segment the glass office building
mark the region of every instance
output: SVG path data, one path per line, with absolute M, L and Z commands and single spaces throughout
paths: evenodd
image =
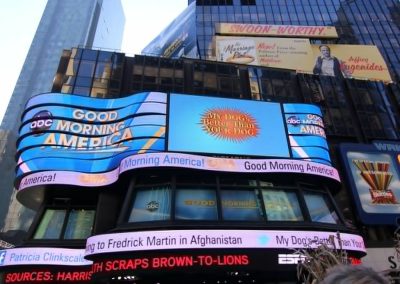
M 20 207 L 13 194 L 13 185 L 15 161 L 14 159 L 15 147 L 18 132 L 19 118 L 22 112 L 24 104 L 28 98 L 35 94 L 50 91 L 52 84 L 63 49 L 75 46 L 82 46 L 114 49 L 120 49 L 125 19 L 120 1 L 99 0 L 89 1 L 67 1 L 49 0 L 47 4 L 23 66 L 3 119 L 0 130 L 0 147 L 1 151 L 0 168 L 1 174 L 0 189 L 2 196 L 0 203 L 0 226 L 3 236 L 0 238 L 12 243 L 18 242 L 22 237 L 21 233 L 29 228 L 32 218 L 32 213 Z

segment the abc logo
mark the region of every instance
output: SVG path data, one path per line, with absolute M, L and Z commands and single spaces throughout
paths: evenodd
M 158 210 L 159 208 L 159 203 L 155 201 L 152 201 L 148 203 L 146 207 L 148 211 L 152 212 Z
M 39 112 L 33 116 L 34 121 L 31 123 L 30 127 L 31 131 L 36 132 L 41 132 L 49 129 L 54 121 L 50 118 L 52 118 L 52 114 L 48 111 L 41 111 Z
M 294 126 L 301 124 L 301 122 L 299 118 L 295 116 L 291 116 L 289 117 L 288 117 L 286 121 L 288 125 L 289 124 L 290 124 Z

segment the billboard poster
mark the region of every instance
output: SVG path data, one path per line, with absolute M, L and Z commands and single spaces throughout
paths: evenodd
M 338 38 L 338 35 L 335 26 L 309 26 L 287 25 L 275 25 L 255 24 L 233 23 L 216 23 L 216 33 L 222 35 L 229 35 L 252 36 L 261 36 L 294 37 L 319 38 Z
M 386 83 L 392 82 L 387 66 L 381 54 L 376 46 L 372 45 L 344 45 L 340 44 L 318 45 L 311 45 L 309 39 L 303 38 L 248 37 L 215 36 L 216 56 L 217 61 L 239 64 L 245 64 L 285 69 L 293 70 L 300 73 L 304 73 L 341 78 L 351 78 L 363 80 L 382 81 Z
M 216 36 L 216 56 L 218 61 L 240 64 L 247 64 L 278 68 L 288 69 L 300 71 L 305 70 L 311 70 L 313 66 L 313 53 L 308 39 L 296 38 L 267 38 L 245 37 L 232 37 Z
M 193 2 L 169 25 L 154 39 L 142 50 L 142 54 L 153 56 L 158 56 L 170 58 L 178 58 L 184 55 L 192 57 L 198 57 L 198 54 L 196 42 L 196 14 L 195 16 L 196 3 Z
M 381 54 L 376 46 L 372 45 L 352 45 L 332 44 L 330 45 L 312 45 L 312 49 L 314 56 L 314 65 L 312 71 L 313 74 L 367 80 L 388 82 L 392 82 L 387 66 Z
M 365 224 L 384 224 L 397 225 L 400 220 L 400 143 L 380 141 L 376 141 L 372 144 L 367 144 L 363 145 L 357 144 L 340 144 L 342 158 L 346 168 L 346 172 L 353 194 L 360 217 Z

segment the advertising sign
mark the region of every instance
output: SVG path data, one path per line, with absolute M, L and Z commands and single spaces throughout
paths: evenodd
M 86 258 L 91 259 L 92 256 L 100 254 L 116 252 L 141 251 L 181 249 L 216 249 L 253 248 L 257 249 L 288 248 L 315 248 L 323 244 L 330 246 L 336 245 L 336 247 L 341 246 L 344 250 L 355 251 L 365 254 L 365 248 L 363 240 L 361 236 L 350 234 L 340 233 L 340 237 L 341 245 L 336 237 L 336 232 L 312 231 L 283 231 L 261 230 L 169 230 L 167 231 L 150 231 L 119 233 L 91 236 L 87 240 L 85 254 Z
M 196 14 L 195 16 L 196 3 L 193 2 L 169 25 L 153 40 L 142 50 L 142 54 L 153 56 L 158 56 L 170 58 L 178 58 L 183 55 L 194 57 L 198 57 L 196 41 Z
M 7 266 L 26 265 L 53 265 L 74 266 L 91 265 L 92 263 L 91 261 L 84 259 L 85 250 L 79 249 L 72 249 L 41 247 L 31 247 L 27 248 L 14 248 L 0 251 L 0 255 L 2 256 L 2 260 L 0 264 L 1 267 Z
M 379 224 L 398 225 L 400 220 L 400 208 L 399 204 L 400 198 L 400 143 L 380 141 L 377 141 L 372 144 L 365 145 L 355 144 L 340 144 L 342 158 L 346 168 L 346 173 L 351 187 L 358 212 L 363 223 L 368 224 Z
M 169 134 L 168 150 L 170 151 L 236 154 L 265 156 L 286 157 L 290 155 L 287 142 L 286 133 L 283 122 L 280 103 L 273 103 L 195 96 L 188 96 L 176 94 L 171 94 L 170 99 Z M 191 103 L 195 97 L 196 104 Z
M 45 94 L 31 98 L 27 104 L 27 111 L 24 113 L 20 130 L 20 137 L 17 142 L 17 152 L 18 156 L 17 177 L 33 171 L 54 170 L 75 170 L 89 173 L 110 171 L 119 165 L 118 161 L 131 154 L 152 152 L 165 150 L 166 108 L 167 94 L 154 92 L 134 94 L 128 98 L 99 100 L 70 95 L 66 96 L 55 94 Z
M 375 45 L 345 45 L 337 44 L 335 45 L 312 45 L 313 53 L 315 58 L 312 73 L 319 75 L 338 76 L 342 76 L 346 78 L 352 78 L 364 80 L 368 80 L 388 82 L 392 82 L 387 66 L 381 54 Z M 325 58 L 327 62 L 331 62 L 331 67 L 321 68 Z
M 216 56 L 218 61 L 231 63 L 257 65 L 269 67 L 288 69 L 300 71 L 305 70 L 312 70 L 313 66 L 313 53 L 308 39 L 294 38 L 267 38 L 245 37 L 232 37 L 216 36 Z
M 150 153 L 146 154 L 137 154 L 131 155 L 121 160 L 116 160 L 113 165 L 120 165 L 108 172 L 104 172 L 111 163 L 107 160 L 103 164 L 101 159 L 96 161 L 96 167 L 92 166 L 92 170 L 101 171 L 98 173 L 86 173 L 81 171 L 90 171 L 91 161 L 88 161 L 88 164 L 84 164 L 85 160 L 76 160 L 76 162 L 67 164 L 64 159 L 42 158 L 43 164 L 36 165 L 37 168 L 28 168 L 26 164 L 19 165 L 21 167 L 26 166 L 26 171 L 30 170 L 33 172 L 20 179 L 17 189 L 22 190 L 33 186 L 55 184 L 70 184 L 89 187 L 109 185 L 115 182 L 121 173 L 131 170 L 152 167 L 164 167 L 187 168 L 202 170 L 247 173 L 300 173 L 324 177 L 334 180 L 340 181 L 338 173 L 336 169 L 330 166 L 315 162 L 289 159 L 247 159 L 219 158 L 177 153 Z M 47 164 L 47 168 L 60 169 L 48 171 L 39 169 L 45 169 Z M 70 171 L 60 170 L 66 168 Z
M 305 73 L 342 78 L 351 78 L 363 80 L 382 81 L 388 83 L 392 82 L 387 66 L 382 56 L 376 46 L 372 45 L 343 45 L 339 44 L 319 45 L 311 45 L 308 39 L 296 38 L 246 37 L 238 37 L 216 36 L 216 55 L 217 61 L 241 64 L 245 64 L 285 69 L 294 70 L 300 73 Z
M 294 37 L 319 38 L 338 38 L 338 35 L 334 26 L 308 26 L 286 25 L 275 25 L 253 24 L 227 23 L 216 23 L 216 33 L 221 35 L 262 36 Z
M 43 247 L 24 247 L 22 248 L 13 248 L 0 251 L 0 268 L 4 277 L 2 283 L 19 283 L 23 284 L 38 283 L 89 283 L 92 275 L 92 261 L 84 259 L 85 250 L 81 249 L 71 249 Z
M 168 106 L 166 93 L 145 92 L 118 99 L 100 99 L 51 93 L 39 95 L 31 98 L 23 115 L 19 138 L 17 142 L 17 163 L 15 187 L 20 190 L 35 186 L 55 184 L 67 184 L 92 187 L 108 185 L 118 180 L 119 175 L 125 171 L 148 167 L 177 167 L 216 171 L 247 172 L 267 172 L 304 173 L 339 180 L 337 172 L 331 165 L 320 109 L 316 105 L 302 104 L 287 104 L 176 94 L 170 94 L 170 102 Z M 178 152 L 209 154 L 234 155 L 265 157 L 270 159 L 230 159 L 184 154 Z M 168 150 L 165 144 L 168 132 Z M 169 110 L 169 122 L 165 121 Z M 33 196 L 25 198 L 35 200 Z M 193 105 L 189 111 L 188 104 Z

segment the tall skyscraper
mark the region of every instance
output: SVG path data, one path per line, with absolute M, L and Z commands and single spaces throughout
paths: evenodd
M 121 1 L 109 0 L 71 1 L 49 0 L 47 4 L 35 35 L 26 58 L 0 128 L 0 170 L 1 174 L 0 183 L 0 192 L 2 197 L 0 203 L 0 227 L 2 232 L 20 229 L 25 230 L 29 227 L 30 221 L 28 217 L 29 212 L 20 208 L 12 194 L 15 163 L 14 159 L 16 138 L 18 133 L 19 117 L 28 98 L 37 94 L 51 91 L 52 84 L 63 49 L 75 46 L 82 46 L 109 49 L 120 49 L 125 20 Z

